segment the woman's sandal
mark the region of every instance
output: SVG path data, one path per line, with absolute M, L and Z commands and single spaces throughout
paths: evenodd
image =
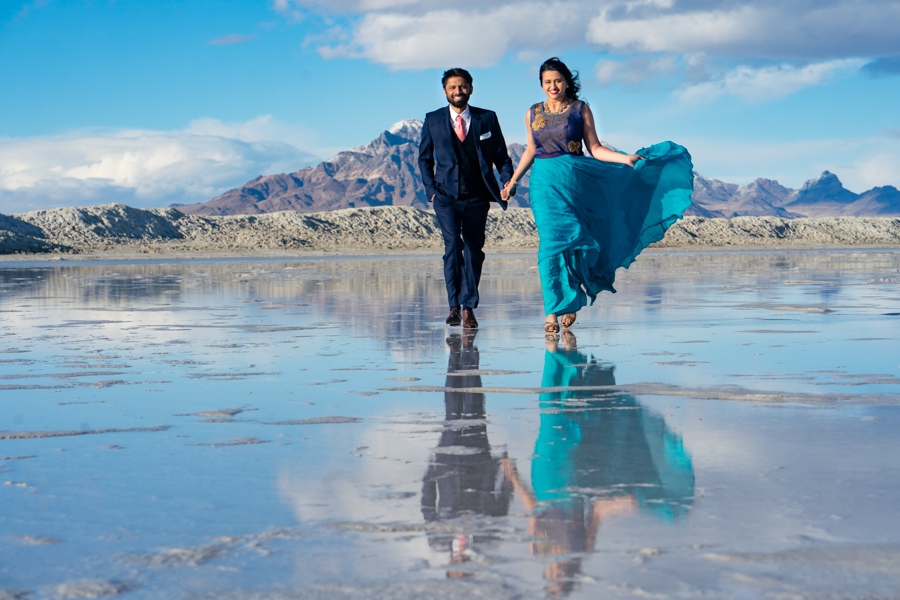
M 551 320 L 549 316 L 545 322 L 544 327 L 544 331 L 548 334 L 555 334 L 560 331 L 560 327 L 556 317 L 554 315 Z
M 566 314 L 562 316 L 561 320 L 563 328 L 569 328 L 575 323 L 576 319 L 576 313 L 569 313 L 571 314 Z

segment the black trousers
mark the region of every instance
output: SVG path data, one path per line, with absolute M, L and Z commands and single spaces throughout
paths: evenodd
M 450 307 L 477 308 L 479 300 L 478 288 L 485 256 L 482 250 L 485 242 L 485 228 L 490 202 L 482 198 L 473 198 L 454 202 L 434 201 L 434 210 L 441 229 L 444 245 L 444 253 L 443 257 L 445 282 Z

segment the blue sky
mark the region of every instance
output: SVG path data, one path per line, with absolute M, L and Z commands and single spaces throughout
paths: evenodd
M 837 174 L 848 189 L 859 193 L 877 185 L 900 185 L 900 0 L 570 0 L 565 2 L 393 0 L 140 1 L 136 0 L 0 0 L 0 212 L 10 214 L 34 209 L 119 202 L 144 207 L 208 200 L 261 174 L 290 172 L 371 140 L 400 119 L 419 117 L 445 103 L 440 86 L 440 73 L 449 66 L 468 67 L 476 79 L 472 104 L 496 110 L 508 141 L 524 141 L 524 110 L 543 97 L 535 73 L 541 60 L 556 54 L 582 74 L 583 94 L 599 117 L 601 139 L 628 151 L 669 138 L 689 147 L 699 174 L 738 184 L 766 176 L 794 189 L 828 169 Z

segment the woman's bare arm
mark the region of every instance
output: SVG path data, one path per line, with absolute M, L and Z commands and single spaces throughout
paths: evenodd
M 595 159 L 607 162 L 626 164 L 633 167 L 638 160 L 644 160 L 641 156 L 636 154 L 628 155 L 622 154 L 609 149 L 601 145 L 599 138 L 597 134 L 593 115 L 591 109 L 587 104 L 583 104 L 583 117 L 584 125 L 583 136 L 586 145 L 589 152 Z
M 501 460 L 502 469 L 506 480 L 512 483 L 515 491 L 519 494 L 526 511 L 533 511 L 537 505 L 537 501 L 535 495 L 521 480 L 515 467 L 511 462 L 509 458 L 504 456 Z

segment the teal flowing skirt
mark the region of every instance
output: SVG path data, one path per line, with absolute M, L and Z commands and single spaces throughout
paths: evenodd
M 643 249 L 664 237 L 666 230 L 679 219 L 690 205 L 693 186 L 693 166 L 687 149 L 672 142 L 664 142 L 637 151 L 648 160 L 641 161 L 633 168 L 627 165 L 600 161 L 588 156 L 564 155 L 553 158 L 535 159 L 529 187 L 529 198 L 540 239 L 538 262 L 546 314 L 574 313 L 586 305 L 588 296 L 592 305 L 600 291 L 616 292 L 613 286 L 616 269 L 629 266 Z

